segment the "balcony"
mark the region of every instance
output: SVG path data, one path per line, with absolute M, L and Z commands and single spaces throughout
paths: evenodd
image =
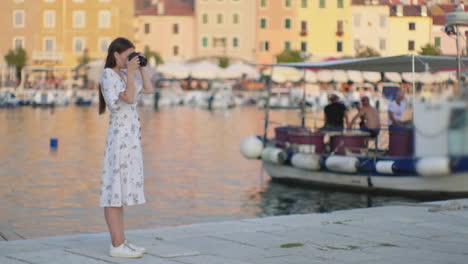
M 338 31 L 337 30 L 336 35 L 339 37 L 343 36 L 344 32 L 342 31 Z
M 64 53 L 61 51 L 33 51 L 32 56 L 32 60 L 37 61 L 62 61 L 64 56 Z
M 303 30 L 303 31 L 300 32 L 300 36 L 307 36 L 308 34 L 308 32 Z

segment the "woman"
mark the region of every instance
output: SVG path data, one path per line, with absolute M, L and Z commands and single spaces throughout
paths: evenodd
M 123 216 L 123 206 L 137 205 L 145 203 L 142 153 L 141 146 L 141 132 L 136 103 L 138 93 L 152 93 L 153 91 L 148 74 L 144 67 L 140 67 L 138 55 L 128 61 L 128 57 L 135 49 L 134 45 L 128 40 L 124 38 L 116 38 L 109 46 L 104 70 L 101 76 L 99 89 L 100 93 L 99 108 L 99 113 L 103 114 L 107 106 L 110 112 L 110 122 L 107 136 L 100 196 L 100 206 L 104 208 L 105 219 L 108 227 L 112 242 L 109 255 L 113 257 L 138 258 L 145 254 L 145 249 L 135 246 L 125 239 Z M 134 79 L 138 71 L 142 75 L 143 86 Z

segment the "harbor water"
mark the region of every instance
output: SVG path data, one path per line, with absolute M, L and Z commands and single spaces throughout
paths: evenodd
M 224 111 L 210 111 L 188 107 L 167 108 L 156 111 L 149 107 L 143 107 L 140 112 L 145 172 L 145 192 L 147 201 L 145 205 L 125 208 L 126 229 L 140 229 L 267 216 L 321 212 L 382 205 L 397 201 L 412 201 L 403 197 L 370 196 L 363 194 L 288 186 L 270 181 L 267 174 L 263 172 L 261 162 L 245 160 L 239 152 L 239 143 L 244 137 L 263 134 L 263 112 L 256 107 L 245 107 Z M 26 238 L 99 232 L 106 231 L 102 210 L 98 205 L 102 163 L 108 123 L 108 115 L 98 116 L 96 106 L 84 107 L 69 106 L 64 108 L 46 109 L 26 107 L 19 107 L 12 109 L 0 109 L 0 231 L 7 230 Z M 269 115 L 272 120 L 299 125 L 301 119 L 296 111 L 276 110 Z M 50 148 L 51 139 L 56 139 L 57 147 Z M 306 125 L 313 128 L 316 124 L 311 120 Z M 273 136 L 273 126 L 268 133 Z

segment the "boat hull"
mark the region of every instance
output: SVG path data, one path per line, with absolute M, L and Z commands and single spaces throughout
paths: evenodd
M 327 171 L 313 171 L 296 168 L 288 165 L 280 165 L 267 162 L 263 162 L 264 168 L 273 180 L 282 182 L 313 186 L 327 187 L 349 191 L 366 192 L 370 192 L 382 194 L 392 194 L 413 197 L 439 198 L 462 197 L 468 197 L 468 173 L 466 172 L 437 177 L 424 177 L 416 175 L 398 175 L 386 176 L 375 174 L 352 174 L 338 173 Z

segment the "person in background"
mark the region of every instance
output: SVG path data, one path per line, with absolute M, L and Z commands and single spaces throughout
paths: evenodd
M 396 95 L 395 100 L 394 100 L 389 104 L 388 109 L 388 120 L 389 130 L 396 129 L 400 128 L 405 126 L 405 125 L 402 119 L 403 113 L 404 113 L 406 109 L 406 105 L 402 91 L 399 91 Z
M 378 112 L 375 108 L 370 105 L 370 101 L 367 96 L 363 96 L 361 99 L 362 106 L 359 111 L 352 120 L 348 126 L 350 130 L 353 126 L 355 122 L 359 117 L 364 124 L 360 124 L 360 130 L 364 131 L 369 132 L 371 137 L 377 137 L 380 131 L 381 126 Z
M 333 94 L 329 97 L 330 103 L 324 108 L 324 120 L 325 126 L 320 130 L 325 131 L 341 131 L 345 128 L 343 124 L 348 123 L 348 118 L 347 109 L 344 104 L 340 103 L 337 95 Z

